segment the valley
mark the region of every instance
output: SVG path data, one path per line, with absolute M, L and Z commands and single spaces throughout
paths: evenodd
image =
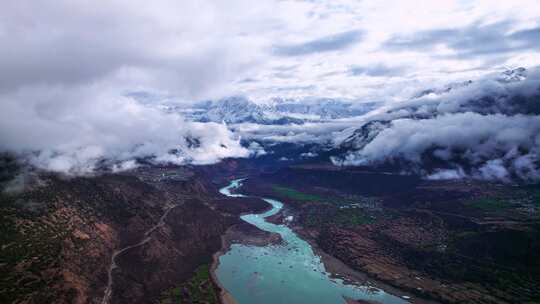
M 2 1 L 0 13 L 0 282 L 0 304 L 540 304 L 540 6 L 537 0 L 501 1 L 435 1 L 191 0 L 177 1 L 16 1 Z
M 220 294 L 212 279 L 207 276 L 204 287 L 189 289 L 185 285 L 203 272 L 201 267 L 210 266 L 213 254 L 221 248 L 221 236 L 231 227 L 239 224 L 239 215 L 244 212 L 256 212 L 268 208 L 264 202 L 219 197 L 211 184 L 207 184 L 202 175 L 187 167 L 151 167 L 120 174 L 69 178 L 46 174 L 33 174 L 35 181 L 18 192 L 2 193 L 2 244 L 0 255 L 1 278 L 0 303 L 145 303 L 158 301 L 175 303 L 181 299 L 196 299 L 202 294 Z
M 539 299 L 540 265 L 537 258 L 540 247 L 540 189 L 534 185 L 517 185 L 473 180 L 431 181 L 412 176 L 372 171 L 367 168 L 338 167 L 323 163 L 285 164 L 272 170 L 255 160 L 230 159 L 215 165 L 191 167 L 186 166 L 144 167 L 118 174 L 68 178 L 36 172 L 29 174 L 23 191 L 2 193 L 3 244 L 1 254 L 2 280 L 2 303 L 149 303 L 245 303 L 248 295 L 238 296 L 238 292 L 263 277 L 271 281 L 261 285 L 253 285 L 246 290 L 272 290 L 272 284 L 278 284 L 283 297 L 294 294 L 289 303 L 300 303 L 313 292 L 301 293 L 295 283 L 285 283 L 279 265 L 290 267 L 281 248 L 294 247 L 293 256 L 304 262 L 287 270 L 302 269 L 301 264 L 311 259 L 322 259 L 309 268 L 307 274 L 335 277 L 338 281 L 316 290 L 327 290 L 333 284 L 344 284 L 341 300 L 356 303 L 397 303 L 401 300 L 413 303 L 533 303 Z M 237 178 L 244 178 L 240 192 L 217 191 Z M 370 297 L 348 292 L 347 286 L 368 286 Z M 273 198 L 283 203 L 277 210 L 273 200 L 265 202 L 257 197 Z M 296 280 L 291 272 L 291 282 L 305 282 L 309 276 Z M 266 212 L 262 218 L 247 214 Z M 297 256 L 299 247 L 308 256 Z M 390 297 L 378 297 L 384 289 Z M 239 263 L 245 266 L 240 273 L 236 267 Z M 279 272 L 266 275 L 265 269 Z M 247 267 L 252 258 L 253 271 Z M 290 235 L 297 235 L 292 243 Z
M 315 253 L 309 244 L 300 238 L 286 225 L 277 225 L 264 220 L 279 213 L 283 206 L 281 202 L 267 198 L 261 198 L 272 205 L 272 209 L 262 214 L 248 214 L 241 217 L 245 222 L 255 226 L 260 229 L 280 236 L 281 242 L 268 244 L 261 246 L 246 245 L 241 239 L 234 244 L 230 244 L 228 250 L 220 256 L 216 270 L 216 278 L 231 295 L 241 303 L 273 303 L 277 301 L 283 303 L 341 303 L 346 298 L 372 300 L 387 303 L 407 303 L 398 296 L 390 295 L 370 284 L 362 284 L 348 280 L 348 282 L 333 276 L 338 275 L 328 272 L 319 255 Z M 244 180 L 233 180 L 229 186 L 222 188 L 221 193 L 228 196 L 242 196 L 239 194 L 231 194 L 232 189 L 240 190 Z
M 271 219 L 274 223 L 285 223 L 326 252 L 371 278 L 384 282 L 404 291 L 410 292 L 421 298 L 447 303 L 533 303 L 539 299 L 540 266 L 537 255 L 540 244 L 538 187 L 513 185 L 475 181 L 427 181 L 417 179 L 413 176 L 391 176 L 355 169 L 340 169 L 305 165 L 280 170 L 271 174 L 261 174 L 258 179 L 249 179 L 245 184 L 246 193 L 275 197 L 284 200 L 286 208 L 282 214 Z

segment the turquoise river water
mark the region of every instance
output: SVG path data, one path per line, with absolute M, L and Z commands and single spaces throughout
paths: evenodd
M 238 244 L 232 244 L 231 249 L 219 258 L 219 264 L 216 270 L 216 276 L 220 283 L 234 298 L 240 304 L 274 304 L 278 303 L 297 304 L 324 304 L 345 303 L 344 297 L 355 299 L 370 300 L 388 304 L 409 303 L 405 300 L 372 287 L 346 284 L 340 279 L 333 277 L 326 270 L 320 256 L 316 255 L 310 245 L 295 234 L 291 229 L 284 225 L 277 225 L 267 222 L 264 218 L 276 214 L 283 207 L 282 203 L 276 200 L 265 198 L 261 198 L 272 205 L 272 209 L 261 214 L 248 214 L 240 218 L 264 231 L 280 234 L 285 244 L 263 246 L 263 247 Z M 232 194 L 231 190 L 242 186 L 242 179 L 235 180 L 219 191 L 224 195 L 232 197 L 244 197 L 240 194 Z

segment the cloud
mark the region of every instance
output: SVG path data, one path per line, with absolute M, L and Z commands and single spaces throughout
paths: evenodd
M 427 179 L 434 180 L 446 180 L 459 179 L 466 178 L 467 176 L 463 169 L 459 168 L 457 169 L 450 169 L 436 170 L 436 172 L 432 174 L 427 176 Z
M 334 163 L 349 165 L 376 165 L 388 163 L 399 164 L 408 170 L 425 175 L 430 179 L 451 179 L 469 176 L 476 178 L 495 180 L 508 180 L 516 178 L 524 180 L 540 180 L 540 111 L 538 107 L 538 96 L 540 96 L 540 71 L 536 69 L 530 70 L 526 79 L 517 77 L 515 73 L 522 75 L 527 71 L 517 69 L 511 72 L 502 73 L 503 78 L 499 75 L 491 75 L 484 79 L 449 88 L 440 92 L 398 104 L 391 104 L 363 117 L 360 127 L 344 130 L 338 138 L 346 138 L 338 141 L 339 147 L 350 149 L 343 157 L 333 157 Z
M 3 111 L 0 112 L 0 150 L 13 152 L 21 156 L 31 165 L 48 170 L 73 174 L 85 174 L 100 168 L 127 169 L 135 165 L 135 160 L 144 160 L 148 162 L 184 164 L 188 163 L 201 164 L 213 163 L 227 157 L 247 157 L 250 152 L 241 146 L 239 140 L 224 125 L 213 123 L 202 123 L 186 122 L 177 114 L 167 114 L 153 107 L 146 106 L 127 96 L 120 97 L 115 94 L 115 90 L 101 84 L 88 87 L 64 88 L 41 87 L 14 93 L 0 95 L 0 101 Z
M 160 0 L 152 2 L 123 0 L 96 5 L 90 2 L 22 0 L 3 3 L 0 13 L 0 148 L 22 154 L 35 165 L 57 171 L 84 172 L 102 166 L 119 169 L 132 167 L 140 158 L 162 161 L 206 163 L 230 156 L 245 156 L 250 152 L 240 146 L 237 137 L 221 124 L 198 124 L 184 121 L 182 117 L 163 113 L 153 106 L 158 102 L 185 103 L 239 94 L 265 101 L 275 96 L 296 98 L 313 97 L 333 97 L 362 102 L 383 100 L 401 102 L 426 84 L 445 83 L 456 78 L 475 79 L 505 65 L 538 65 L 538 13 L 535 0 L 523 0 L 518 3 L 485 1 L 462 2 L 444 1 L 422 3 L 423 10 L 414 10 L 418 4 L 413 1 L 340 1 L 333 3 L 306 1 L 189 0 L 183 1 Z M 254 137 L 274 136 L 275 140 L 330 141 L 344 128 L 360 124 L 365 118 L 310 125 L 287 130 L 241 126 L 236 129 L 251 129 Z M 463 104 L 458 102 L 437 103 L 424 98 L 418 108 L 429 112 L 436 106 L 442 112 L 463 111 Z M 532 158 L 516 158 L 516 166 L 527 167 Z M 395 109 L 386 116 L 394 118 L 411 109 Z M 398 43 L 390 48 L 383 47 L 390 36 Z M 507 110 L 507 115 L 524 114 L 521 110 Z M 407 68 L 407 77 L 396 77 L 404 73 L 402 66 Z M 373 77 L 364 77 L 359 81 L 359 74 Z M 445 71 L 463 71 L 450 74 Z
M 392 38 L 382 45 L 383 48 L 393 50 L 409 50 L 434 51 L 437 46 L 443 45 L 455 51 L 453 56 L 462 57 L 466 56 L 471 57 L 487 55 L 502 55 L 511 52 L 530 50 L 537 50 L 540 43 L 540 27 L 512 32 L 513 22 L 507 20 L 489 24 L 482 24 L 477 22 L 465 27 L 457 27 L 416 32 L 412 35 L 406 36 L 400 35 Z
M 263 142 L 277 142 L 298 143 L 302 144 L 307 143 L 316 143 L 324 145 L 330 142 L 335 134 L 350 126 L 357 124 L 358 122 L 333 120 L 328 122 L 318 123 L 311 122 L 300 125 L 263 125 L 248 123 L 237 124 L 232 126 L 235 133 L 240 135 L 244 140 L 255 140 Z
M 357 30 L 352 30 L 318 38 L 316 39 L 304 42 L 291 44 L 274 46 L 273 49 L 273 53 L 280 56 L 299 56 L 317 53 L 328 52 L 340 50 L 347 48 L 361 41 L 363 35 L 361 31 Z
M 410 119 L 400 119 L 392 121 L 391 126 L 381 132 L 360 151 L 347 155 L 343 164 L 354 165 L 362 165 L 382 163 L 394 159 L 400 159 L 423 165 L 425 153 L 431 150 L 441 150 L 445 153 L 434 153 L 433 157 L 458 164 L 464 162 L 473 168 L 471 174 L 488 179 L 504 179 L 510 177 L 510 171 L 514 172 L 516 176 L 530 178 L 540 178 L 540 169 L 534 163 L 540 161 L 540 117 L 522 115 L 508 116 L 500 114 L 486 115 L 468 112 L 441 116 L 431 119 L 420 120 Z M 449 176 L 447 171 L 444 175 L 440 172 L 431 178 Z M 522 158 L 529 159 L 528 163 L 521 166 Z
M 259 81 L 240 84 L 237 88 L 254 100 L 267 100 L 275 96 L 297 98 L 319 96 L 363 100 L 404 100 L 410 92 L 427 83 L 440 84 L 477 78 L 503 68 L 521 66 L 530 67 L 540 65 L 540 59 L 536 33 L 540 25 L 540 13 L 534 0 L 523 0 L 518 3 L 502 2 L 495 4 L 491 1 L 482 0 L 466 1 L 420 1 L 386 0 L 377 2 L 340 0 L 329 3 L 318 1 L 279 1 L 278 9 L 271 15 L 282 22 L 271 29 L 257 33 L 259 39 L 268 42 L 264 59 L 264 68 L 253 70 L 252 78 Z M 342 47 L 329 38 L 343 33 L 345 28 L 361 32 L 360 40 Z M 294 66 L 295 68 L 284 73 L 276 73 L 275 67 Z M 303 86 L 297 90 L 284 91 L 279 89 L 292 84 Z M 397 67 L 406 67 L 406 70 L 393 70 Z
M 536 27 L 536 28 L 518 31 L 510 35 L 511 39 L 518 42 L 523 46 L 529 46 L 533 47 L 537 49 L 540 41 L 540 27 Z
M 513 116 L 505 116 L 500 114 L 490 115 L 484 115 L 468 112 L 449 115 L 445 115 L 430 119 L 421 120 L 409 119 L 399 119 L 392 121 L 391 127 L 385 129 L 371 142 L 363 149 L 360 155 L 373 160 L 381 160 L 391 156 L 400 156 L 413 161 L 420 161 L 421 153 L 432 147 L 444 147 L 460 149 L 475 148 L 476 156 L 489 154 L 503 147 L 505 152 L 521 146 L 528 148 L 535 144 L 535 138 L 540 132 L 540 117 L 519 115 Z
M 269 3 L 263 0 L 255 6 L 244 0 L 232 0 L 225 5 L 216 1 L 159 1 L 150 5 L 143 1 L 120 1 L 95 5 L 91 3 L 60 0 L 55 2 L 22 0 L 3 4 L 0 14 L 0 129 L 0 150 L 18 154 L 31 164 L 40 168 L 74 174 L 87 173 L 99 168 L 126 169 L 136 165 L 136 160 L 160 163 L 212 163 L 226 157 L 246 157 L 250 152 L 241 146 L 239 140 L 224 125 L 212 123 L 204 124 L 183 121 L 183 117 L 173 114 L 165 114 L 152 105 L 160 99 L 192 100 L 224 94 L 232 81 L 254 66 L 259 57 L 257 50 L 261 48 L 258 41 L 245 39 L 240 34 L 254 19 Z M 230 14 L 240 7 L 251 9 L 241 14 Z
M 364 66 L 351 66 L 349 70 L 351 75 L 356 76 L 370 76 L 374 77 L 385 76 L 398 76 L 402 75 L 406 68 L 403 67 L 394 67 L 388 66 L 384 64 L 374 64 L 376 65 Z
M 245 0 L 233 0 L 226 5 L 212 0 L 178 2 L 165 0 L 149 5 L 143 1 L 120 1 L 96 6 L 90 3 L 61 0 L 53 3 L 46 1 L 23 1 L 4 3 L 0 17 L 0 70 L 3 74 L 0 91 L 35 85 L 80 85 L 108 78 L 118 78 L 135 88 L 143 86 L 170 92 L 185 98 L 202 98 L 217 94 L 233 80 L 249 69 L 259 58 L 260 42 L 239 35 L 268 4 L 267 0 L 254 5 Z M 248 10 L 241 14 L 229 14 L 241 7 Z M 264 22 L 265 18 L 257 17 Z

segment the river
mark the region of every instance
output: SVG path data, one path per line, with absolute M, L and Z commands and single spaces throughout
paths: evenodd
M 341 279 L 336 278 L 327 272 L 320 256 L 316 255 L 309 243 L 302 239 L 288 227 L 284 225 L 278 225 L 267 222 L 266 218 L 279 212 L 283 205 L 280 201 L 267 198 L 261 198 L 272 205 L 271 209 L 261 214 L 248 214 L 240 218 L 264 231 L 281 234 L 284 244 L 262 246 L 255 246 L 239 244 L 232 244 L 229 251 L 219 257 L 219 264 L 215 272 L 217 279 L 239 304 L 274 304 L 278 303 L 297 304 L 324 304 L 345 303 L 344 297 L 360 300 L 368 300 L 391 304 L 409 303 L 405 300 L 387 293 L 379 289 L 369 286 L 345 284 Z M 244 195 L 231 193 L 231 190 L 242 186 L 242 179 L 232 180 L 229 185 L 219 190 L 223 195 L 234 197 L 244 197 Z

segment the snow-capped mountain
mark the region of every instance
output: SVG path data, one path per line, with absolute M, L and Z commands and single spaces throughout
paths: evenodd
M 402 164 L 404 170 L 422 170 L 421 174 L 433 174 L 440 177 L 440 170 L 445 171 L 445 176 L 470 176 L 489 179 L 505 179 L 518 178 L 526 180 L 540 180 L 540 69 L 528 71 L 523 67 L 469 82 L 462 86 L 447 86 L 452 88 L 434 96 L 416 97 L 396 105 L 387 106 L 385 110 L 364 120 L 360 127 L 344 129 L 336 138 L 341 138 L 335 145 L 338 156 L 332 157 L 335 163 L 350 165 L 363 165 Z
M 458 90 L 471 85 L 474 82 L 471 80 L 465 80 L 467 81 L 456 82 L 445 85 L 441 87 L 435 88 L 431 88 L 423 90 L 413 96 L 413 98 L 420 98 L 428 96 L 434 97 L 448 93 L 452 91 Z M 518 68 L 506 70 L 494 76 L 493 79 L 495 81 L 502 84 L 506 84 L 526 80 L 527 76 L 527 69 L 523 67 Z
M 378 103 L 365 103 L 356 105 L 351 102 L 333 99 L 296 100 L 290 99 L 274 99 L 270 102 L 265 104 L 258 104 L 244 97 L 238 96 L 234 96 L 214 101 L 206 101 L 198 103 L 189 108 L 181 107 L 170 108 L 169 111 L 179 111 L 189 120 L 204 122 L 224 122 L 232 124 L 243 123 L 252 123 L 270 125 L 300 124 L 310 121 L 321 121 L 358 116 L 372 110 L 378 106 Z
M 421 98 L 427 96 L 435 96 L 444 94 L 449 92 L 453 90 L 459 89 L 470 85 L 471 83 L 472 85 L 472 80 L 469 80 L 461 82 L 451 83 L 439 88 L 432 88 L 424 90 L 423 90 L 414 96 L 412 97 L 415 98 Z
M 516 82 L 525 80 L 527 77 L 527 69 L 523 67 L 518 67 L 520 68 L 505 70 L 507 71 L 502 72 L 497 79 L 497 81 L 504 83 Z
M 352 134 L 347 137 L 340 144 L 341 148 L 349 150 L 360 150 L 362 149 L 377 136 L 378 136 L 381 131 L 385 129 L 390 125 L 390 121 L 378 120 L 374 120 L 365 124 L 361 127 L 353 131 Z
M 195 110 L 198 106 L 201 111 L 195 112 L 197 114 L 190 117 L 194 119 L 194 120 L 206 122 L 207 121 L 220 122 L 224 121 L 228 123 L 259 122 L 267 121 L 268 119 L 267 115 L 261 107 L 247 99 L 243 97 L 231 97 L 229 98 L 223 99 L 216 101 L 207 101 L 196 105 Z
M 312 116 L 323 120 L 344 118 L 362 115 L 376 108 L 380 104 L 375 102 L 363 103 L 355 103 L 348 101 L 339 100 L 328 98 L 323 98 L 304 100 L 282 99 L 277 98 L 273 99 L 274 111 L 280 113 L 294 115 L 301 115 Z

